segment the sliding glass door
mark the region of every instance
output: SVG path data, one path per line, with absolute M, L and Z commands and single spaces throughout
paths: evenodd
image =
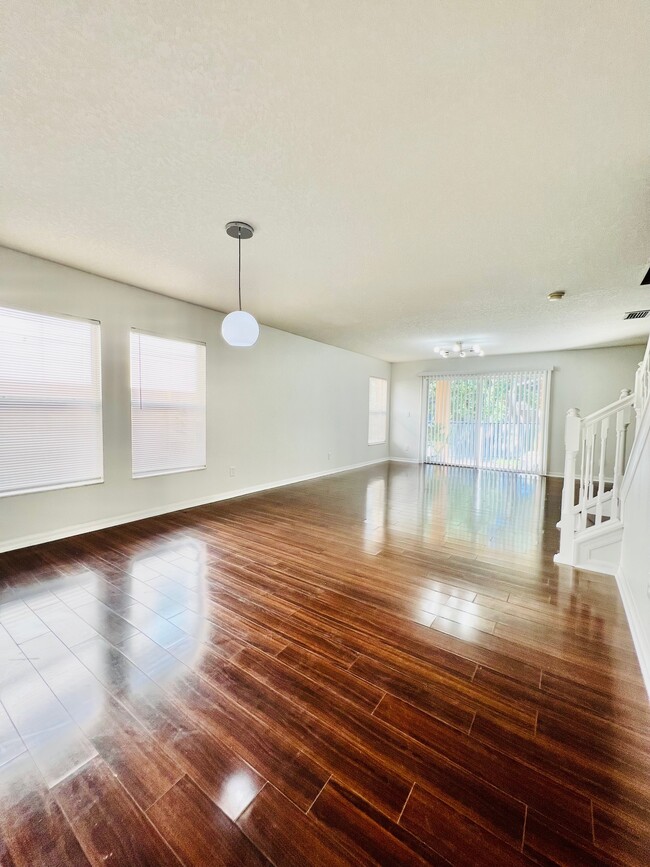
M 545 473 L 548 405 L 549 371 L 530 371 L 475 375 L 435 375 L 426 378 L 426 407 L 425 462 L 432 463 L 540 474 Z

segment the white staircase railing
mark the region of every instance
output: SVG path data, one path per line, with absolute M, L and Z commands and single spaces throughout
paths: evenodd
M 628 457 L 627 434 L 631 419 L 631 407 L 636 411 L 637 426 L 650 399 L 650 339 L 636 373 L 634 392 L 622 390 L 619 399 L 608 406 L 583 418 L 577 408 L 568 409 L 565 430 L 565 462 L 560 527 L 560 549 L 554 560 L 559 563 L 584 566 L 584 552 L 589 550 L 589 543 L 582 544 L 588 537 L 592 540 L 599 527 L 609 536 L 608 563 L 604 568 L 611 572 L 611 561 L 616 544 L 609 532 L 621 527 L 621 487 Z
M 642 414 L 647 404 L 650 397 L 650 339 L 649 339 L 643 359 L 640 363 L 636 372 L 634 404 L 637 420 L 640 420 Z
M 593 526 L 618 519 L 620 514 L 620 487 L 625 469 L 627 436 L 635 395 L 628 389 L 622 391 L 619 399 L 608 406 L 583 418 L 576 407 L 567 412 L 565 432 L 565 462 L 561 517 L 559 525 L 561 531 L 560 550 L 556 558 L 557 562 L 575 565 L 575 543 L 577 535 Z

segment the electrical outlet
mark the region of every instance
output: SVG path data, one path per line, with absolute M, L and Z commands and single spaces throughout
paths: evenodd
M 331 452 L 328 452 L 327 458 L 329 459 L 327 460 L 331 460 Z
M 232 465 L 229 469 L 229 476 L 231 477 L 235 477 L 236 473 L 236 468 L 233 466 Z

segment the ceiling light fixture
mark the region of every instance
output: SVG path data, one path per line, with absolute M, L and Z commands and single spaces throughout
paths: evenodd
M 452 355 L 458 355 L 458 357 L 463 358 L 474 355 L 482 356 L 485 354 L 480 345 L 476 343 L 471 345 L 471 347 L 464 347 L 462 341 L 455 341 L 451 348 L 440 347 L 436 346 L 434 352 L 444 358 L 448 358 Z
M 239 309 L 230 313 L 224 318 L 221 329 L 223 338 L 229 345 L 236 347 L 249 347 L 255 344 L 259 336 L 259 326 L 255 318 L 249 313 L 242 310 L 241 297 L 241 241 L 251 238 L 254 233 L 253 227 L 242 221 L 233 221 L 226 224 L 226 231 L 229 236 L 238 239 L 238 287 Z
M 562 300 L 566 293 L 562 290 L 558 290 L 550 293 L 547 295 L 548 300 Z

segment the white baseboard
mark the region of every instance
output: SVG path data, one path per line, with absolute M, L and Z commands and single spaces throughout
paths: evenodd
M 615 576 L 630 629 L 649 700 L 650 700 L 650 634 L 640 618 L 623 571 L 620 565 Z
M 387 462 L 393 459 L 387 458 L 373 460 L 258 485 L 171 504 L 146 510 L 135 512 L 66 527 L 55 530 L 12 539 L 0 543 L 0 553 L 54 541 L 157 516 L 268 490 Z
M 605 561 L 601 561 L 593 560 L 585 563 L 581 562 L 574 563 L 567 559 L 562 558 L 558 552 L 553 558 L 553 562 L 557 565 L 564 565 L 576 570 L 592 572 L 599 574 L 603 574 L 611 576 L 615 576 L 616 567 Z
M 616 571 L 616 566 L 606 561 L 590 560 L 584 563 L 578 563 L 572 567 L 577 570 L 590 572 L 615 577 Z
M 390 457 L 388 460 L 391 462 L 406 463 L 423 463 L 416 458 L 393 457 Z

